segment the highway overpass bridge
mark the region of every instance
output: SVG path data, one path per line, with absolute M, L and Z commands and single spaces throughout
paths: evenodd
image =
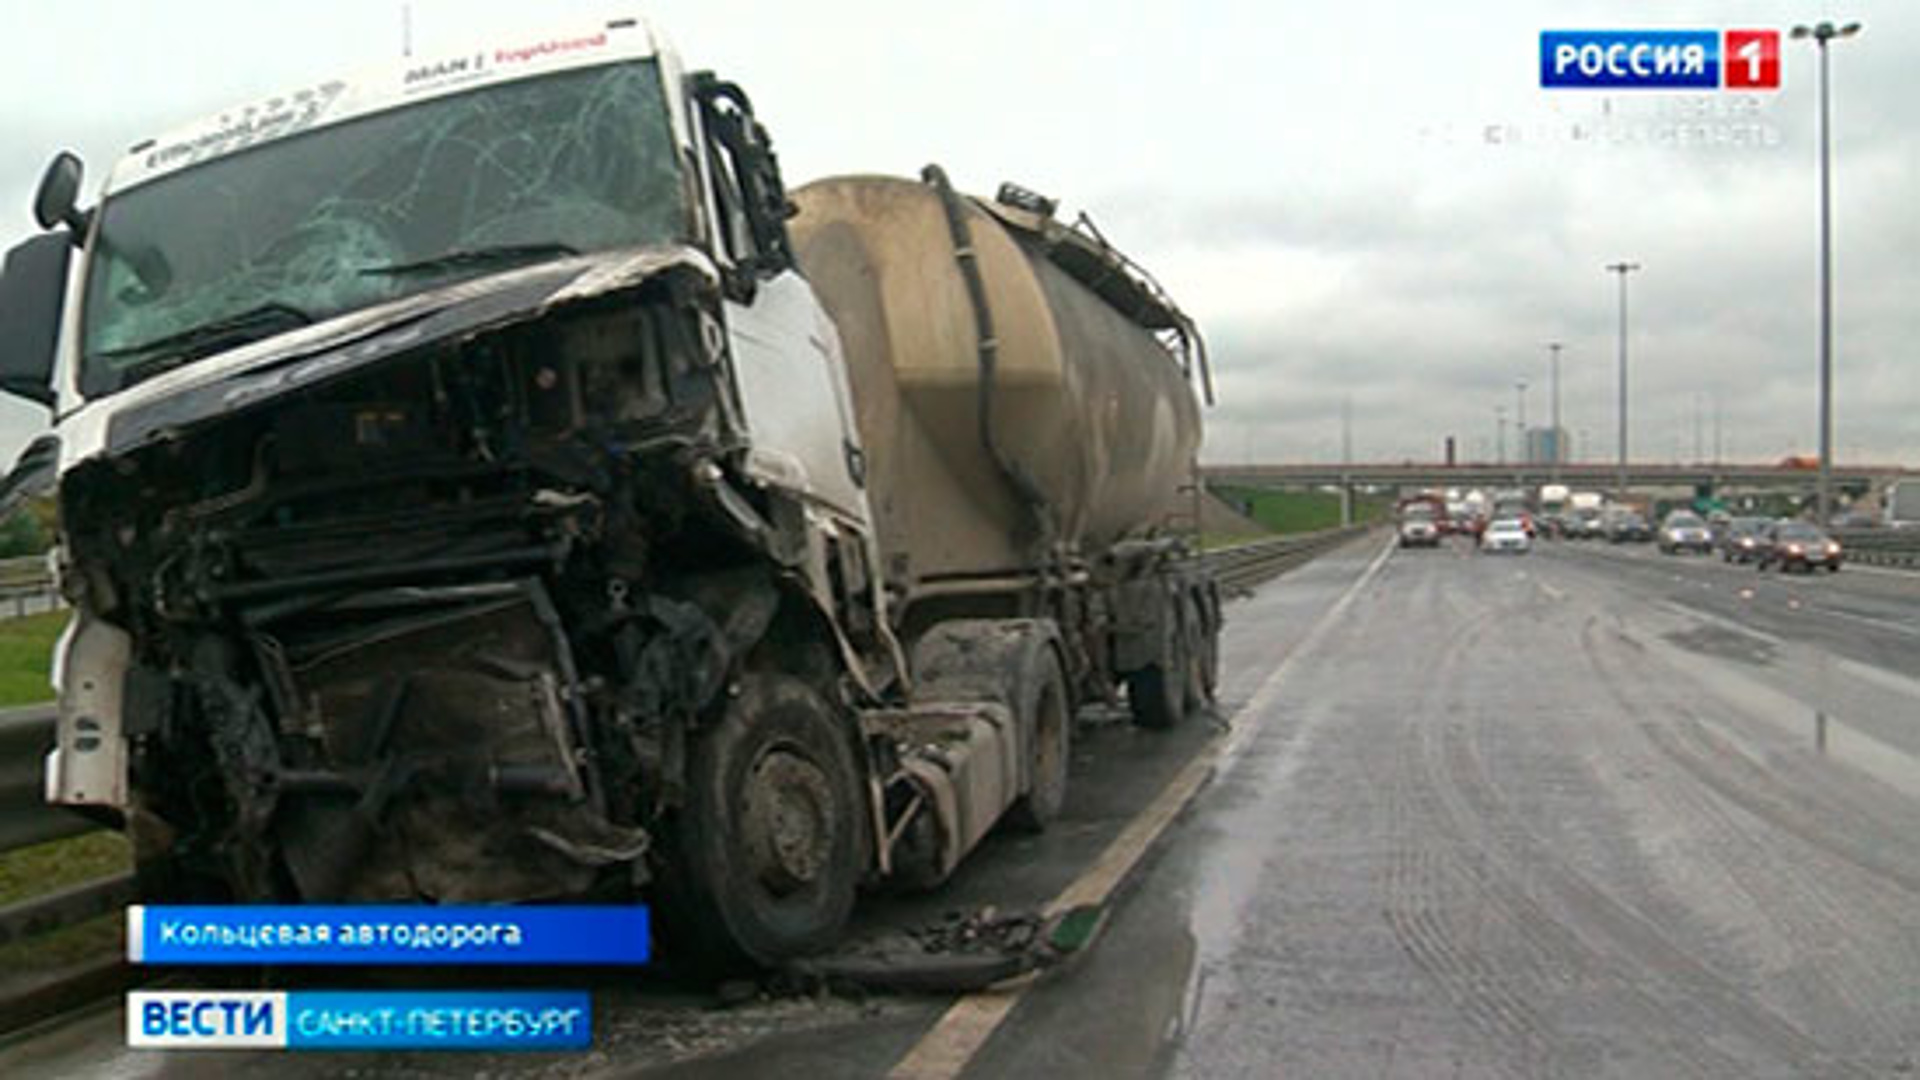
M 1202 472 L 1207 484 L 1261 487 L 1351 486 L 1360 487 L 1491 488 L 1563 483 L 1577 490 L 1613 491 L 1619 474 L 1616 464 L 1523 465 L 1519 464 L 1457 464 L 1406 462 L 1398 463 L 1357 463 L 1202 465 Z M 1628 465 L 1627 480 L 1630 489 L 1710 487 L 1715 490 L 1786 490 L 1811 492 L 1817 484 L 1817 470 L 1776 465 L 1727 463 L 1683 465 L 1641 463 Z M 1920 469 L 1891 465 L 1843 465 L 1832 470 L 1836 490 L 1857 495 L 1896 479 L 1920 478 Z

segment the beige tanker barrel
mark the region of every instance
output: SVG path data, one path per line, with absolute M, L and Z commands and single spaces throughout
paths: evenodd
M 882 176 L 820 180 L 793 193 L 799 212 L 790 225 L 798 260 L 841 334 L 869 466 L 868 489 L 890 575 L 919 579 L 1022 571 L 1037 564 L 1041 531 L 1027 502 L 983 442 L 979 427 L 980 358 L 975 313 L 939 193 L 925 184 Z M 1050 539 L 1090 557 L 1124 536 L 1140 534 L 1164 522 L 1200 440 L 1198 408 L 1182 366 L 1148 329 L 1128 318 L 971 200 L 962 200 L 998 345 L 992 404 L 994 441 L 1043 496 Z

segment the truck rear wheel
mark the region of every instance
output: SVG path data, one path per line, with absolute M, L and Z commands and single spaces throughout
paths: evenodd
M 764 965 L 825 950 L 837 941 L 852 909 L 865 858 L 862 791 L 851 744 L 820 697 L 800 680 L 784 675 L 746 675 L 720 722 L 698 735 L 689 757 L 687 803 L 679 814 L 672 880 L 662 885 L 671 938 L 663 944 L 704 974 Z
M 1188 676 L 1184 706 L 1188 714 L 1203 709 L 1213 702 L 1218 682 L 1218 628 L 1214 619 L 1207 616 L 1208 605 L 1205 594 L 1197 589 L 1189 594 L 1186 625 L 1189 629 L 1189 649 Z
M 1171 676 L 1158 664 L 1129 673 L 1126 680 L 1128 702 L 1133 724 L 1150 729 L 1167 729 L 1176 725 L 1184 716 L 1185 681 L 1183 677 Z
M 1183 627 L 1170 633 L 1165 654 L 1155 663 L 1129 673 L 1126 678 L 1128 704 L 1134 725 L 1150 729 L 1174 728 L 1185 715 L 1190 672 L 1190 645 Z

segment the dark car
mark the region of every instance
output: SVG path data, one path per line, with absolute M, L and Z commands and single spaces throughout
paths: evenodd
M 1650 541 L 1653 537 L 1653 531 L 1645 518 L 1635 512 L 1623 511 L 1609 516 L 1605 521 L 1604 528 L 1606 538 L 1613 543 Z
M 1843 557 L 1842 546 L 1809 522 L 1777 521 L 1768 527 L 1757 562 L 1758 569 L 1763 570 L 1777 565 L 1783 572 L 1798 569 L 1810 572 L 1822 566 L 1834 573 L 1840 569 Z
M 1729 522 L 1719 541 L 1719 550 L 1724 561 L 1744 563 L 1752 561 L 1758 557 L 1769 523 L 1767 519 L 1752 517 L 1736 517 Z

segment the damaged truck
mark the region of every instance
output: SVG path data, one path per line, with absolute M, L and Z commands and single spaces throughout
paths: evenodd
M 48 798 L 109 820 L 132 838 L 142 896 L 155 901 L 648 902 L 658 910 L 662 948 L 769 965 L 831 947 L 862 888 L 937 886 L 994 827 L 1042 829 L 1063 810 L 1076 709 L 1105 701 L 1148 728 L 1173 725 L 1212 697 L 1221 607 L 1176 518 L 1197 451 L 1206 360 L 1193 322 L 1085 219 L 1063 223 L 1050 200 L 1010 185 L 991 200 L 960 195 L 934 166 L 917 179 L 846 176 L 788 190 L 746 93 L 709 73 L 689 73 L 645 22 L 616 19 L 301 88 L 134 145 L 83 207 L 80 162 L 64 153 L 48 167 L 33 209 L 44 231 L 9 252 L 0 286 L 0 386 L 52 410 L 60 526 L 55 575 L 75 614 L 56 655 L 58 742 L 47 763 Z

